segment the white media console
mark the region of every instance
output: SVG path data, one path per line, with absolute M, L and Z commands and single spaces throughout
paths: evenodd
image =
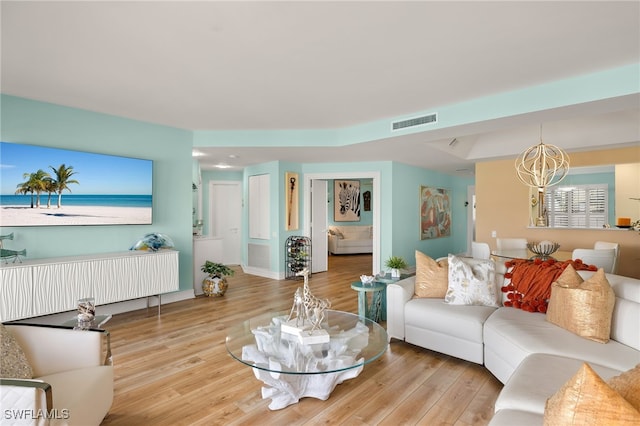
M 179 290 L 178 250 L 163 250 L 158 252 L 132 251 L 117 253 L 30 260 L 25 260 L 21 263 L 0 263 L 0 322 L 8 321 L 73 310 L 77 308 L 78 299 L 94 296 L 96 305 L 100 305 L 162 294 Z

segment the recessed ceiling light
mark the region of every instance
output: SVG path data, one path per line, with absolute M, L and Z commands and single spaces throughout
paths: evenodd
M 197 157 L 204 156 L 205 154 L 199 151 L 194 151 L 196 150 L 192 151 L 192 155 L 193 157 Z
M 223 163 L 215 165 L 214 166 L 214 167 L 222 169 L 226 169 L 231 167 L 231 166 L 227 164 L 221 164 Z
M 238 156 L 234 154 L 231 154 L 227 156 L 229 157 L 227 158 L 234 159 L 238 158 Z

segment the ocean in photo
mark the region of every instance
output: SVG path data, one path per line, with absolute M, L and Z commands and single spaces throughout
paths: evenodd
M 152 207 L 152 195 L 106 195 L 100 194 L 96 195 L 80 194 L 62 194 L 62 206 L 94 206 L 117 207 Z M 0 195 L 0 206 L 30 206 L 32 199 L 30 195 Z M 40 194 L 40 206 L 47 206 L 48 194 Z M 51 206 L 57 206 L 58 194 L 51 194 Z M 36 203 L 34 194 L 33 202 Z

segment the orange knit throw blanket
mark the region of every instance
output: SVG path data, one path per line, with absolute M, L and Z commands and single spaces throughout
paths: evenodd
M 598 270 L 595 266 L 584 264 L 580 259 L 563 261 L 557 261 L 553 259 L 542 260 L 538 259 L 529 260 L 523 259 L 516 259 L 505 262 L 508 271 L 505 275 L 505 279 L 511 278 L 510 284 L 502 287 L 502 292 L 507 293 L 508 300 L 504 302 L 504 306 L 520 309 L 531 312 L 546 312 L 551 291 L 551 285 L 570 263 L 577 270 Z

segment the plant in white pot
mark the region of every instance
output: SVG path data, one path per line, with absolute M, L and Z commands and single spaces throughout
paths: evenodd
M 399 256 L 391 256 L 385 262 L 385 266 L 390 269 L 392 278 L 400 278 L 400 270 L 407 268 L 408 266 L 407 262 L 403 258 Z
M 228 288 L 228 283 L 225 276 L 232 276 L 236 272 L 224 264 L 207 261 L 201 266 L 201 271 L 209 275 L 203 280 L 202 287 L 204 294 L 208 296 L 223 296 Z

